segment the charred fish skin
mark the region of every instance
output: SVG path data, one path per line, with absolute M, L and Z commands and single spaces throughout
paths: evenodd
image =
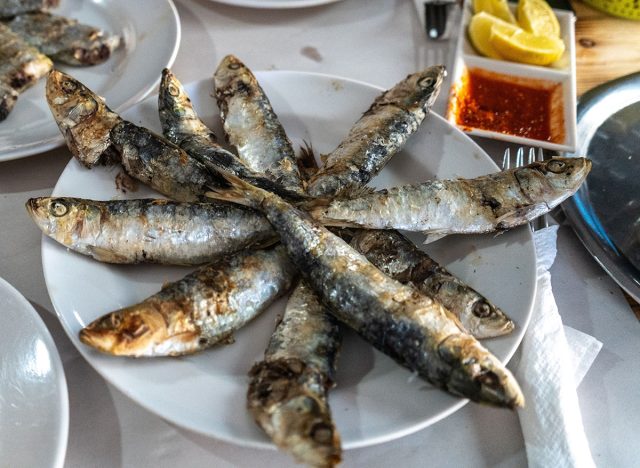
M 300 202 L 303 198 L 299 191 L 291 191 L 286 189 L 279 184 L 246 166 L 237 156 L 220 146 L 215 135 L 202 121 L 197 115 L 183 86 L 170 70 L 164 68 L 161 81 L 158 102 L 160 119 L 165 137 L 199 161 L 209 169 L 215 172 L 219 169 L 230 172 L 258 187 L 277 193 L 287 199 Z
M 426 117 L 439 93 L 445 74 L 445 68 L 441 66 L 434 66 L 411 75 L 378 97 L 371 106 L 354 125 L 347 136 L 334 151 L 327 156 L 325 164 L 315 176 L 311 178 L 307 190 L 313 197 L 329 197 L 354 186 L 359 187 L 369 182 L 404 145 L 410 136 L 415 132 Z
M 79 66 L 95 65 L 106 61 L 120 44 L 120 36 L 110 35 L 94 27 L 81 24 L 77 20 L 44 12 L 32 12 L 19 15 L 6 23 L 11 29 L 23 38 L 26 42 L 35 47 L 41 52 L 54 60 L 70 65 Z
M 235 56 L 229 54 L 221 62 L 214 75 L 216 99 L 219 107 L 224 129 L 229 142 L 236 148 L 239 156 L 248 167 L 271 178 L 288 190 L 303 195 L 304 191 L 293 148 L 267 97 L 252 72 Z
M 44 234 L 72 250 L 102 262 L 121 264 L 154 263 L 169 265 L 199 265 L 240 250 L 274 242 L 278 239 L 269 222 L 256 211 L 226 204 L 206 203 L 179 203 L 167 200 L 146 199 L 99 201 L 66 197 L 43 197 L 29 199 L 26 205 L 28 213 Z
M 110 135 L 111 145 L 121 157 L 120 161 L 127 174 L 153 188 L 159 192 L 175 200 L 185 202 L 194 202 L 203 199 L 203 195 L 209 188 L 219 186 L 221 182 L 220 178 L 209 170 L 200 162 L 175 145 L 145 128 L 126 121 L 122 121 L 112 129 Z
M 38 80 L 49 72 L 53 66 L 51 60 L 29 45 L 7 27 L 0 23 L 0 121 L 5 120 L 13 108 L 20 94 L 25 90 L 35 84 Z
M 327 398 L 328 390 L 335 385 L 336 362 L 341 339 L 338 323 L 319 301 L 311 289 L 301 281 L 290 296 L 284 315 L 271 338 L 263 361 L 255 364 L 249 373 L 250 381 L 247 397 L 249 411 L 259 425 L 280 448 L 292 454 L 298 462 L 317 467 L 333 467 L 341 460 L 340 438 L 332 418 Z
M 49 75 L 46 86 L 47 101 L 55 120 L 66 140 L 68 147 L 79 162 L 89 168 L 99 164 L 108 164 L 121 163 L 128 175 L 144 183 L 164 195 L 177 201 L 190 202 L 201 200 L 207 189 L 218 186 L 222 182 L 221 177 L 209 170 L 201 163 L 174 144 L 147 129 L 124 120 L 106 106 L 103 99 L 74 78 L 54 69 Z
M 40 11 L 59 6 L 59 0 L 0 0 L 0 18 L 8 18 L 25 13 Z
M 161 291 L 139 303 L 107 314 L 99 318 L 80 331 L 80 340 L 85 344 L 105 353 L 117 356 L 142 357 L 172 356 L 193 354 L 217 344 L 232 341 L 233 333 L 249 322 L 289 289 L 295 274 L 295 269 L 288 259 L 285 251 L 280 245 L 270 249 L 249 251 L 225 257 L 201 268 L 181 280 L 164 286 Z
M 311 215 L 325 224 L 347 227 L 360 227 L 372 229 L 398 229 L 437 235 L 464 233 L 483 233 L 505 230 L 524 224 L 549 211 L 574 193 L 585 179 L 591 168 L 591 161 L 584 158 L 557 158 L 472 179 L 436 180 L 384 190 L 349 200 L 343 199 L 319 201 L 316 207 L 311 208 Z
M 466 330 L 477 339 L 500 336 L 512 332 L 515 326 L 503 311 L 481 294 L 450 273 L 427 254 L 418 248 L 406 237 L 394 230 L 359 230 L 350 241 L 352 246 L 384 273 L 404 284 L 411 284 L 424 294 L 441 303 L 459 319 Z
M 421 294 L 413 287 L 401 284 L 385 275 L 343 240 L 277 196 L 254 187 L 231 175 L 225 175 L 232 185 L 230 189 L 218 189 L 212 196 L 223 200 L 250 205 L 262 211 L 278 233 L 291 259 L 316 294 L 338 319 L 353 328 L 366 340 L 404 366 L 417 373 L 431 383 L 456 395 L 498 406 L 515 407 L 524 405 L 524 398 L 515 379 L 499 360 L 488 351 L 474 338 L 465 332 L 457 319 L 440 304 Z

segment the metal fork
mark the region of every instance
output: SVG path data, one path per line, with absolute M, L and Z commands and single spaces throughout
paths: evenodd
M 513 167 L 514 168 L 520 167 L 525 165 L 524 158 L 525 149 L 521 147 L 517 149 L 514 165 L 513 163 L 512 165 L 510 148 L 507 148 L 504 153 L 502 167 L 503 170 L 507 170 Z M 548 221 L 547 214 L 544 214 L 528 223 L 533 231 L 539 230 L 549 226 Z M 544 161 L 544 154 L 542 148 L 538 148 L 537 153 L 534 148 L 529 148 L 527 162 L 526 164 L 530 164 L 536 161 Z

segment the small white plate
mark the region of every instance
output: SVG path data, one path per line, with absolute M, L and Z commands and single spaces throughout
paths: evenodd
M 0 312 L 3 334 L 0 344 L 0 465 L 4 467 L 63 467 L 68 437 L 69 411 L 67 387 L 63 367 L 54 342 L 41 318 L 28 301 L 6 281 L 0 278 Z
M 83 326 L 107 312 L 130 305 L 158 291 L 163 282 L 177 280 L 191 269 L 151 265 L 119 266 L 103 264 L 69 251 L 47 237 L 42 242 L 43 269 L 49 293 L 61 321 L 71 340 L 93 367 L 107 380 L 145 408 L 180 426 L 230 442 L 253 447 L 271 447 L 270 442 L 256 426 L 246 410 L 247 373 L 253 363 L 261 359 L 275 324 L 277 314 L 282 313 L 285 301 L 279 301 L 253 322 L 237 333 L 235 343 L 188 357 L 134 360 L 103 355 L 79 342 L 78 333 Z M 430 386 L 354 335 L 347 334 L 341 354 L 336 389 L 330 393 L 330 403 L 345 448 L 360 447 L 386 441 L 411 433 L 448 415 L 467 403 Z M 498 236 L 453 236 L 429 245 L 427 250 L 445 266 L 492 299 L 513 318 L 517 326 L 512 335 L 488 341 L 486 345 L 503 361 L 508 360 L 518 346 L 528 322 L 535 292 L 535 254 L 530 231 L 527 227 Z M 318 74 L 274 71 L 257 73 L 258 78 L 296 148 L 304 141 L 311 143 L 317 154 L 327 153 L 335 147 L 380 92 L 380 88 L 347 79 Z M 392 160 L 373 183 L 379 187 L 422 181 L 432 177 L 471 177 L 496 171 L 497 167 L 473 141 L 439 116 L 432 114 L 403 151 Z M 84 169 L 73 159 L 63 173 L 54 190 L 54 195 L 106 199 L 117 197 L 137 198 L 155 195 L 148 188 L 124 195 L 115 189 L 114 179 L 120 168 Z M 196 109 L 221 137 L 215 101 L 211 96 L 213 82 L 208 79 L 186 86 Z M 159 132 L 157 98 L 151 97 L 124 114 L 129 119 Z
M 121 36 L 125 43 L 107 61 L 99 65 L 88 67 L 74 67 L 55 64 L 56 68 L 72 75 L 99 95 L 105 97 L 112 109 L 122 111 L 144 98 L 159 82 L 162 69 L 173 65 L 180 42 L 180 24 L 177 11 L 171 0 L 63 0 L 59 8 L 53 9 L 53 13 L 70 17 Z M 45 77 L 34 86 L 21 94 L 14 108 L 7 118 L 0 123 L 0 162 L 40 153 L 63 144 L 63 138 L 49 110 L 45 96 Z
M 468 134 L 511 142 L 521 145 L 540 147 L 556 151 L 574 151 L 576 146 L 576 70 L 575 47 L 575 16 L 570 12 L 562 10 L 554 10 L 560 24 L 561 36 L 565 44 L 565 52 L 559 60 L 547 67 L 530 65 L 488 58 L 479 54 L 469 41 L 467 30 L 473 12 L 471 1 L 464 4 L 451 83 L 452 83 L 448 114 L 448 120 Z M 457 123 L 455 116 L 455 101 L 452 97 L 460 87 L 463 76 L 468 69 L 479 69 L 505 76 L 537 80 L 543 80 L 547 83 L 559 84 L 561 88 L 561 99 L 564 130 L 564 141 L 554 142 L 532 139 L 499 132 L 467 127 Z M 516 5 L 509 4 L 515 16 Z
M 301 8 L 334 3 L 342 0 L 210 0 L 218 3 L 226 4 L 230 5 L 253 8 L 276 9 L 284 9 Z

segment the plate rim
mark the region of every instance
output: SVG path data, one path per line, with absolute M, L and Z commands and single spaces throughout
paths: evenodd
M 379 444 L 401 438 L 425 428 L 447 417 L 467 404 L 470 400 L 461 398 L 455 404 L 433 416 L 399 430 L 392 431 L 387 434 L 368 438 L 362 440 L 343 443 L 343 450 L 356 449 Z M 505 364 L 509 362 L 520 346 L 525 332 L 529 325 L 534 307 L 534 301 L 537 291 L 536 272 L 537 256 L 531 230 L 524 226 L 516 229 L 526 229 L 526 242 L 531 246 L 533 261 L 530 267 L 534 281 L 528 297 L 524 298 L 529 304 L 526 316 L 519 333 L 513 346 L 501 361 Z M 90 350 L 77 347 L 65 317 L 60 312 L 55 299 L 50 296 L 56 315 L 63 324 L 63 328 L 78 351 L 97 373 L 133 401 L 151 413 L 164 419 L 169 420 L 154 407 L 146 402 L 132 395 L 127 388 L 108 379 L 99 367 L 95 366 L 92 360 L 88 358 Z M 213 435 L 203 429 L 185 424 L 175 420 L 170 420 L 171 423 L 186 430 L 211 438 L 242 447 L 274 450 L 278 448 L 269 440 L 259 441 L 242 439 L 224 434 Z M 355 79 L 325 73 L 291 70 L 263 70 L 254 72 L 260 81 L 267 75 L 281 75 L 310 76 L 327 80 L 336 80 L 362 86 L 379 91 L 384 91 L 383 87 Z M 443 117 L 431 111 L 430 118 L 435 118 L 456 132 L 481 153 L 485 162 L 490 163 L 495 170 L 500 168 L 491 158 L 475 141 Z M 41 255 L 41 259 L 47 292 L 49 292 L 50 279 L 45 264 L 45 255 Z M 198 80 L 192 81 L 183 85 L 187 89 L 207 81 L 212 81 L 211 76 Z M 66 166 L 52 191 L 52 195 L 56 193 L 63 174 L 76 161 L 72 158 Z M 48 244 L 56 245 L 55 241 L 43 235 L 41 243 L 42 254 Z
M 68 445 L 69 423 L 69 402 L 68 387 L 62 361 L 58 349 L 50 332 L 43 320 L 33 306 L 20 291 L 5 279 L 0 276 L 0 291 L 4 290 L 13 296 L 14 299 L 28 312 L 28 316 L 35 324 L 36 331 L 43 340 L 50 356 L 53 371 L 56 375 L 56 380 L 59 391 L 59 401 L 61 412 L 61 417 L 58 424 L 58 431 L 55 433 L 58 438 L 56 445 L 56 452 L 51 462 L 51 467 L 62 468 L 65 460 Z
M 37 155 L 61 146 L 64 144 L 64 138 L 62 134 L 58 134 L 54 137 L 18 145 L 9 145 L 0 151 L 0 163 Z M 171 12 L 171 18 L 176 29 L 174 40 L 173 48 L 167 62 L 164 67 L 169 68 L 173 65 L 178 54 L 182 36 L 182 29 L 181 22 L 177 8 L 172 0 L 161 0 L 165 2 Z M 159 76 L 154 82 L 144 87 L 138 92 L 125 100 L 126 101 L 113 109 L 119 113 L 126 111 L 134 105 L 143 100 L 158 86 L 161 78 Z M 153 0 L 154 5 L 159 5 L 158 0 Z M 126 4 L 128 0 L 124 0 Z M 45 80 L 44 76 L 41 80 Z

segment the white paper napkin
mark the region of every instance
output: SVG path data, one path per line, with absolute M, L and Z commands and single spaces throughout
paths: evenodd
M 591 467 L 595 467 L 585 434 L 576 392 L 576 388 L 593 362 L 603 344 L 591 336 L 569 327 L 564 327 L 552 292 L 549 270 L 556 256 L 557 225 L 533 233 L 538 260 L 537 271 L 537 291 L 532 318 L 522 342 L 521 358 L 516 371 L 516 376 L 522 388 L 526 401 L 525 408 L 518 411 L 527 453 L 528 463 L 531 468 Z

